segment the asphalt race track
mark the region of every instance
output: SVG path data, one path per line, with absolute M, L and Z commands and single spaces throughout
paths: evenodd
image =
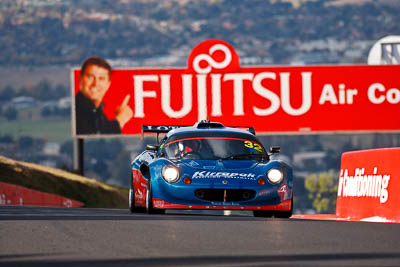
M 255 218 L 251 216 L 229 216 L 181 214 L 152 215 L 142 214 L 130 214 L 128 210 L 47 208 L 0 206 L 0 266 L 269 266 L 400 266 L 400 224 L 366 223 L 327 221 L 317 221 L 293 219 Z

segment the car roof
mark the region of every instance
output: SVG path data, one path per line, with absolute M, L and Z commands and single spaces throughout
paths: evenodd
M 210 127 L 206 126 L 202 126 L 197 124 L 196 125 L 187 127 L 183 127 L 177 128 L 168 132 L 166 136 L 169 140 L 172 137 L 176 137 L 180 135 L 194 134 L 198 136 L 200 133 L 202 137 L 207 135 L 207 133 L 211 134 L 224 135 L 228 136 L 233 135 L 239 135 L 252 139 L 257 138 L 252 133 L 246 130 L 241 129 L 243 128 L 226 127 L 221 124 L 220 124 L 216 126 L 215 125 Z

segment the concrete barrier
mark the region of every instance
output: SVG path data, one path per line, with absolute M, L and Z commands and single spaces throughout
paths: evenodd
M 24 187 L 1 182 L 0 183 L 0 205 L 10 205 L 33 206 L 37 206 L 60 207 L 80 207 L 84 205 L 84 203 L 53 194 L 41 192 L 36 190 L 29 189 Z
M 355 221 L 395 222 L 400 224 L 400 148 L 384 148 L 350 152 L 346 152 L 342 154 L 340 175 L 338 185 L 336 216 L 343 219 Z

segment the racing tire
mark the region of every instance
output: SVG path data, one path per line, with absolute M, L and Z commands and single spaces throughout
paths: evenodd
M 269 218 L 273 217 L 278 218 L 289 218 L 292 216 L 293 212 L 293 198 L 292 196 L 291 202 L 291 206 L 290 210 L 286 211 L 279 211 L 261 210 L 253 210 L 253 213 L 254 217 L 264 217 Z
M 131 213 L 132 213 L 136 212 L 134 200 L 134 196 L 133 189 L 130 189 L 129 192 L 129 209 Z
M 272 211 L 268 210 L 253 210 L 253 213 L 254 217 L 261 217 L 270 218 L 275 214 Z
M 276 211 L 274 215 L 274 217 L 279 218 L 290 218 L 292 216 L 293 212 L 293 198 L 292 196 L 291 202 L 291 206 L 290 210 L 286 211 Z
M 133 213 L 137 211 L 135 205 L 135 197 L 133 181 L 133 176 L 131 171 L 130 183 L 129 198 L 129 209 L 131 213 Z
M 148 185 L 146 193 L 146 212 L 149 214 L 165 214 L 165 210 L 163 209 L 155 209 L 153 208 L 152 193 L 152 188 L 151 184 L 152 184 L 150 179 L 149 178 Z

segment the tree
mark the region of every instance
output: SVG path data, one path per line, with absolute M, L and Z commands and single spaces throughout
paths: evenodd
M 57 84 L 57 85 L 54 91 L 54 98 L 57 99 L 64 97 L 69 96 L 69 92 L 66 86 L 62 84 Z
M 32 97 L 34 97 L 36 99 L 43 101 L 48 100 L 52 100 L 53 90 L 51 85 L 49 81 L 45 79 L 43 79 L 33 88 Z
M 8 134 L 4 134 L 6 135 L 0 135 L 0 143 L 8 144 L 12 144 L 14 142 L 14 138 L 10 135 Z
M 108 167 L 105 161 L 103 160 L 96 160 L 94 164 L 92 166 L 92 170 L 99 176 L 103 178 L 103 180 L 109 177 L 110 174 L 109 173 Z
M 18 113 L 16 109 L 14 108 L 16 107 L 11 106 L 7 108 L 6 108 L 3 114 L 4 114 L 4 115 L 8 121 L 11 121 L 16 120 Z
M 129 187 L 131 177 L 130 152 L 126 151 L 121 151 L 116 159 L 110 167 L 111 177 L 112 178 L 108 180 L 109 183 L 117 185 Z
M 0 91 L 0 102 L 7 102 L 11 100 L 15 95 L 15 93 L 16 89 L 10 85 L 9 85 Z
M 71 159 L 73 156 L 73 141 L 71 140 L 67 140 L 69 141 L 66 141 L 62 144 L 60 148 L 60 153 L 68 155 Z
M 22 136 L 18 138 L 18 144 L 21 151 L 26 151 L 30 150 L 33 146 L 34 145 L 34 141 L 33 137 L 29 136 Z
M 317 174 L 312 174 L 306 177 L 305 182 L 305 188 L 309 191 L 308 197 L 313 201 L 312 205 L 318 213 L 334 213 L 336 208 L 337 190 L 337 179 L 339 176 L 339 174 L 333 170 L 328 171 L 330 172 L 325 172 Z

